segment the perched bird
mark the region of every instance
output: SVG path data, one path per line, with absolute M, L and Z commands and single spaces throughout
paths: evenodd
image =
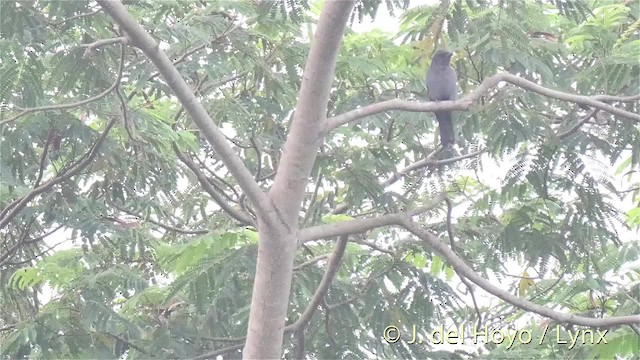
M 426 75 L 426 84 L 428 91 L 428 96 L 431 101 L 438 101 L 455 100 L 456 96 L 457 76 L 455 71 L 450 65 L 450 61 L 453 53 L 441 50 L 438 50 L 434 56 Z M 443 147 L 449 147 L 455 143 L 454 130 L 451 111 L 437 111 L 435 115 L 439 125 L 441 143 Z

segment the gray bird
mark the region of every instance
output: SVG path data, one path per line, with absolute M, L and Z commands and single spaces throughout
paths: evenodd
M 456 96 L 457 76 L 455 71 L 450 65 L 450 61 L 453 53 L 441 50 L 438 50 L 434 56 L 426 75 L 426 85 L 428 89 L 428 96 L 431 101 L 438 101 L 455 100 Z M 454 130 L 451 111 L 437 111 L 435 115 L 439 125 L 441 143 L 443 147 L 449 147 L 455 143 Z

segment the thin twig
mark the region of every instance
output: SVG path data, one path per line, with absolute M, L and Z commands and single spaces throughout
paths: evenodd
M 211 40 L 193 48 L 187 51 L 173 61 L 174 66 L 182 62 L 190 55 L 198 51 L 204 49 L 208 45 L 210 45 L 227 36 L 234 31 L 239 28 L 239 24 L 232 26 L 230 25 L 228 28 L 215 38 Z M 160 72 L 154 72 L 147 80 L 150 81 L 160 75 Z
M 328 258 L 331 254 L 324 254 L 313 258 L 293 267 L 293 271 L 298 271 L 306 267 L 311 265 Z
M 95 10 L 90 12 L 76 15 L 60 21 L 58 22 L 52 23 L 49 25 L 55 26 L 59 26 L 69 21 L 71 21 L 80 18 L 92 16 L 102 11 L 102 10 L 103 9 L 99 8 Z
M 200 170 L 193 160 L 190 159 L 189 156 L 180 151 L 177 146 L 173 144 L 173 150 L 178 157 L 191 171 L 196 177 L 200 184 L 204 189 L 222 209 L 232 217 L 244 224 L 255 225 L 254 219 L 246 213 L 233 207 L 227 203 L 225 199 L 219 194 L 217 190 L 213 188 L 212 184 L 206 176 Z
M 122 47 L 121 68 L 117 77 L 114 83 L 107 89 L 103 92 L 95 96 L 88 99 L 73 103 L 67 104 L 53 105 L 24 109 L 18 114 L 8 119 L 0 121 L 0 126 L 1 126 L 14 121 L 21 117 L 31 113 L 44 111 L 55 110 L 60 110 L 72 108 L 82 106 L 88 104 L 92 102 L 100 99 L 104 97 L 114 90 L 120 83 L 122 75 L 122 69 L 124 65 L 124 47 Z
M 455 243 L 455 239 L 453 233 L 452 219 L 452 215 L 453 205 L 451 200 L 446 196 L 444 199 L 447 205 L 447 216 L 446 223 L 447 231 L 450 242 L 451 250 L 455 253 L 457 252 Z M 475 311 L 478 318 L 477 325 L 477 329 L 481 328 L 482 322 L 482 315 L 478 306 L 475 295 L 473 286 L 461 273 L 456 270 L 456 272 L 464 285 L 466 286 L 470 294 Z
M 80 47 L 85 48 L 89 51 L 92 51 L 99 47 L 115 44 L 122 44 L 127 42 L 127 38 L 125 37 L 117 37 L 115 38 L 101 39 L 93 42 L 91 43 L 81 44 Z
M 559 132 L 558 131 L 557 136 L 561 139 L 565 138 L 574 133 L 587 122 L 597 114 L 600 110 L 598 109 L 593 109 L 591 112 L 582 118 L 573 126 L 569 129 L 563 132 Z
M 0 211 L 0 229 L 7 225 L 30 201 L 38 195 L 47 191 L 57 184 L 67 180 L 85 168 L 97 155 L 100 148 L 106 139 L 108 134 L 117 121 L 117 117 L 114 116 L 112 120 L 107 125 L 97 140 L 88 152 L 79 160 L 67 168 L 60 171 L 57 176 L 40 186 L 34 188 L 27 194 L 21 198 L 15 200 Z M 116 88 L 119 84 L 121 79 L 124 67 L 124 61 L 125 49 L 121 44 L 121 51 L 120 64 L 116 81 L 110 89 Z
M 237 350 L 241 349 L 244 347 L 244 343 L 239 343 L 239 344 L 228 346 L 214 351 L 197 356 L 189 359 L 190 360 L 212 359 L 216 358 L 217 356 L 221 355 Z

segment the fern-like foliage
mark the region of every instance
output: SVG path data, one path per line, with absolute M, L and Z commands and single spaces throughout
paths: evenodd
M 142 53 L 127 45 L 92 46 L 96 41 L 122 37 L 109 16 L 94 3 L 73 1 L 1 2 L 0 10 L 0 236 L 0 356 L 8 358 L 194 358 L 228 348 L 222 357 L 240 357 L 250 311 L 260 230 L 253 227 L 254 211 L 222 160 L 175 99 L 172 90 Z M 372 218 L 419 207 L 444 192 L 454 205 L 449 225 L 445 202 L 413 219 L 444 242 L 455 244 L 456 254 L 474 270 L 508 290 L 546 306 L 595 317 L 638 314 L 637 242 L 629 230 L 640 226 L 640 210 L 637 206 L 640 132 L 634 121 L 502 83 L 486 92 L 469 111 L 455 112 L 456 153 L 440 154 L 422 167 L 399 173 L 436 151 L 437 125 L 432 113 L 389 111 L 352 122 L 325 134 L 312 170 L 298 223 L 305 227 L 358 218 Z M 613 95 L 610 105 L 639 113 L 638 10 L 634 2 L 451 0 L 411 7 L 406 0 L 363 0 L 357 2 L 350 23 L 379 19 L 383 11 L 400 21 L 400 32 L 391 35 L 386 28 L 362 32 L 346 31 L 339 54 L 326 115 L 330 117 L 385 100 L 425 101 L 424 73 L 434 51 L 443 46 L 453 51 L 460 95 L 468 94 L 493 73 L 508 72 L 555 90 L 587 96 Z M 156 38 L 260 187 L 268 192 L 276 175 L 293 118 L 317 14 L 316 2 L 301 0 L 247 1 L 145 1 L 126 1 L 127 10 Z M 298 334 L 284 334 L 284 357 L 293 357 L 302 347 L 309 358 L 474 358 L 487 351 L 489 358 L 608 356 L 609 348 L 580 343 L 571 353 L 552 344 L 506 350 L 486 343 L 466 354 L 428 344 L 410 347 L 405 340 L 392 345 L 381 341 L 382 331 L 392 325 L 407 335 L 417 326 L 417 335 L 426 338 L 436 327 L 475 323 L 479 311 L 484 323 L 506 328 L 538 318 L 475 291 L 477 305 L 445 259 L 398 226 L 387 226 L 351 236 L 341 265 L 320 305 L 304 330 L 304 347 Z M 296 255 L 287 323 L 294 323 L 307 308 L 324 274 L 334 239 L 306 241 Z M 611 329 L 611 340 L 626 356 L 640 350 L 629 341 L 631 330 Z M 91 161 L 63 181 L 47 185 L 86 159 Z M 115 84 L 122 54 L 123 75 L 112 92 L 86 103 Z M 21 114 L 24 109 L 65 104 L 69 107 Z M 448 164 L 450 158 L 478 152 L 483 154 Z M 541 336 L 538 324 L 526 328 Z M 521 290 L 524 277 L 532 282 Z

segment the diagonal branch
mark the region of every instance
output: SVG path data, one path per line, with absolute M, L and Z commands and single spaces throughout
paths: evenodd
M 599 111 L 599 109 L 594 109 L 591 111 L 577 122 L 576 124 L 567 130 L 562 132 L 558 132 L 557 131 L 556 136 L 561 139 L 565 138 L 576 132 L 581 127 L 592 118 L 596 116 Z
M 437 154 L 444 148 L 440 147 L 435 150 L 422 159 L 405 167 L 398 171 L 381 183 L 381 187 L 385 189 L 395 183 L 402 178 L 409 172 L 427 167 L 434 166 L 447 165 L 459 161 L 479 156 L 488 150 L 487 148 L 466 154 L 442 160 L 435 160 L 436 153 Z M 336 206 L 332 211 L 331 214 L 340 214 L 345 212 L 349 206 L 345 203 Z
M 98 153 L 112 127 L 118 122 L 118 116 L 113 116 L 90 150 L 78 161 L 71 165 L 65 171 L 64 169 L 55 177 L 41 185 L 33 188 L 29 193 L 7 205 L 0 213 L 0 229 L 7 225 L 22 209 L 26 207 L 29 202 L 38 195 L 50 190 L 55 185 L 67 180 L 75 175 L 91 163 Z M 124 46 L 121 46 L 121 52 L 120 63 L 116 80 L 112 88 L 116 88 L 120 83 L 122 76 L 124 65 L 124 57 L 125 53 Z
M 126 33 L 131 44 L 141 49 L 154 64 L 164 79 L 208 141 L 215 150 L 254 206 L 259 215 L 269 224 L 278 224 L 278 216 L 268 197 L 260 188 L 249 171 L 232 148 L 227 142 L 224 136 L 204 108 L 164 51 L 160 49 L 157 41 L 129 14 L 121 1 L 98 0 L 99 4 Z
M 348 235 L 340 235 L 329 260 L 323 277 L 311 300 L 302 314 L 291 327 L 297 331 L 302 330 L 311 319 L 317 308 L 326 294 L 340 266 L 346 247 L 348 240 Z
M 443 242 L 439 240 L 436 236 L 425 230 L 418 224 L 412 221 L 407 217 L 402 218 L 402 226 L 420 239 L 426 244 L 435 250 L 446 259 L 456 272 L 463 275 L 468 279 L 489 293 L 507 302 L 524 310 L 548 317 L 562 323 L 566 323 L 594 327 L 607 327 L 640 323 L 640 315 L 621 316 L 605 318 L 592 318 L 559 312 L 524 299 L 512 294 L 507 291 L 497 287 L 474 271 Z
M 7 249 L 2 253 L 0 253 L 0 267 L 19 264 L 19 262 L 12 263 L 8 262 L 21 246 L 39 242 L 43 240 L 60 229 L 64 225 L 60 225 L 50 230 L 43 234 L 38 236 L 31 239 L 26 239 L 30 235 L 29 231 L 32 224 L 35 219 L 33 219 L 30 223 L 26 225 L 23 233 L 20 237 L 11 247 Z M 27 260 L 27 262 L 33 260 L 33 257 Z
M 327 258 L 331 256 L 331 254 L 324 254 L 313 258 L 298 265 L 294 266 L 293 271 L 298 271 L 306 267 L 314 264 Z
M 298 341 L 297 348 L 298 356 L 295 358 L 304 358 L 304 333 L 305 327 L 311 320 L 318 306 L 322 303 L 337 272 L 341 264 L 348 240 L 348 235 L 341 235 L 338 239 L 328 263 L 324 274 L 311 300 L 302 314 L 295 323 L 285 327 L 285 331 L 294 331 Z
M 225 212 L 243 224 L 248 225 L 255 225 L 255 221 L 246 213 L 231 206 L 218 192 L 213 186 L 204 173 L 199 169 L 198 165 L 185 154 L 180 151 L 174 143 L 173 145 L 174 151 L 178 157 L 194 174 L 203 188 Z
M 188 50 L 173 61 L 173 65 L 177 65 L 184 61 L 189 56 L 196 52 L 205 48 L 206 46 L 211 45 L 223 38 L 228 36 L 231 33 L 238 29 L 239 25 L 230 26 L 227 30 L 226 30 L 211 40 Z M 158 72 L 154 72 L 148 79 L 149 82 L 154 79 L 161 74 Z
M 319 239 L 325 237 L 353 234 L 384 226 L 395 225 L 400 225 L 421 239 L 428 245 L 442 255 L 457 272 L 489 293 L 519 308 L 551 318 L 559 322 L 594 327 L 607 327 L 620 325 L 640 323 L 640 315 L 622 316 L 606 318 L 592 318 L 559 312 L 523 299 L 495 286 L 475 272 L 444 243 L 434 235 L 423 229 L 416 223 L 411 221 L 411 217 L 434 207 L 445 198 L 440 194 L 429 203 L 417 209 L 408 212 L 381 216 L 377 218 L 357 219 L 344 222 L 311 227 L 301 230 L 299 241 L 302 243 Z

